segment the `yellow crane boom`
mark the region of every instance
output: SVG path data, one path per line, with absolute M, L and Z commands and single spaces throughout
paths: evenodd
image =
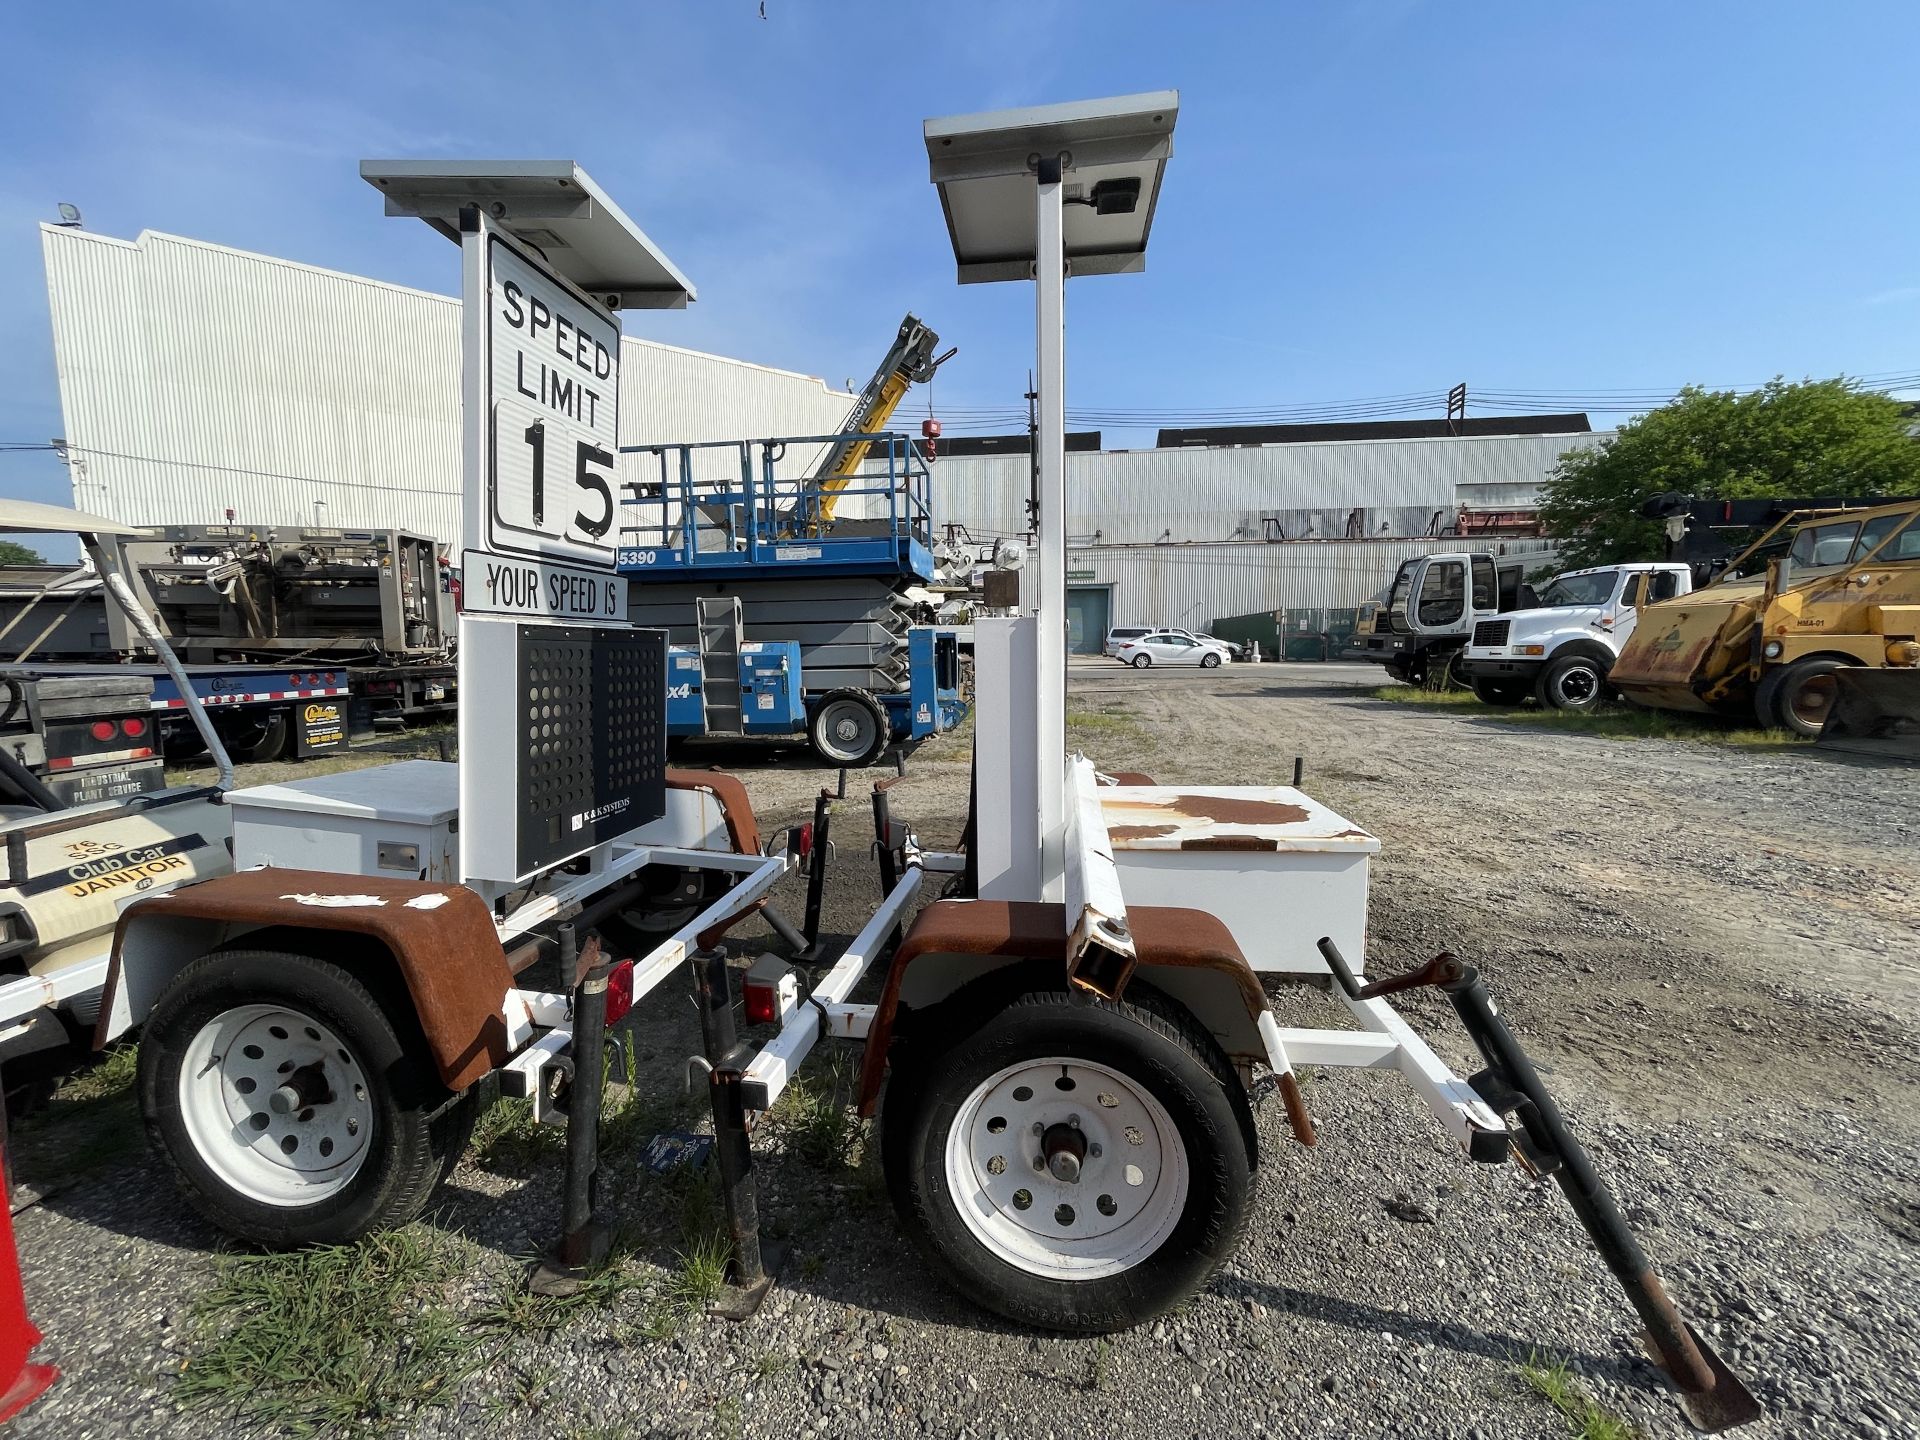
M 912 384 L 929 381 L 938 367 L 955 352 L 951 349 L 936 356 L 939 336 L 910 313 L 904 319 L 885 358 L 861 392 L 840 431 L 844 437 L 871 435 L 883 429 Z M 868 454 L 871 441 L 848 438 L 830 447 L 812 477 L 819 494 L 821 521 L 832 522 L 836 498 L 859 471 Z

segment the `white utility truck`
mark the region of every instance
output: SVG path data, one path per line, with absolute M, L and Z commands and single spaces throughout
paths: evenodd
M 572 162 L 365 162 L 391 213 L 422 218 L 462 246 L 467 570 L 518 565 L 526 581 L 468 601 L 461 620 L 460 757 L 233 792 L 235 872 L 128 905 L 119 925 L 100 1028 L 103 1042 L 145 1018 L 138 1087 L 149 1129 L 193 1202 L 236 1236 L 270 1244 L 347 1240 L 418 1214 L 456 1158 L 484 1076 L 569 1128 L 560 1242 L 537 1284 L 575 1284 L 606 1246 L 594 1209 L 599 1084 L 605 1025 L 659 984 L 693 972 L 731 1243 L 732 1313 L 748 1313 L 771 1284 L 759 1242 L 748 1118 L 771 1107 L 821 1039 L 860 1045 L 860 1110 L 877 1110 L 886 1178 L 900 1219 L 941 1275 L 976 1302 L 1025 1324 L 1092 1332 L 1137 1324 L 1194 1294 L 1231 1255 L 1254 1204 L 1256 1072 L 1268 1073 L 1298 1145 L 1316 1140 L 1295 1067 L 1354 1067 L 1397 1072 L 1475 1162 L 1525 1161 L 1557 1178 L 1644 1321 L 1691 1414 L 1717 1426 L 1753 1417 L 1750 1397 L 1688 1330 L 1472 970 L 1450 954 L 1392 980 L 1363 980 L 1368 865 L 1379 841 L 1289 785 L 1158 786 L 1145 776 L 1104 776 L 1065 748 L 1064 280 L 1140 270 L 1179 102 L 1164 93 L 926 122 L 924 137 L 962 280 L 1036 282 L 1038 585 L 1016 615 L 978 619 L 975 797 L 962 851 L 934 852 L 890 812 L 890 781 L 873 787 L 874 847 L 885 899 L 816 981 L 766 956 L 745 977 L 745 1016 L 774 1032 L 758 1047 L 738 1038 L 722 936 L 805 856 L 816 886 L 832 852 L 801 827 L 762 843 L 744 788 L 726 775 L 664 771 L 665 636 L 625 624 L 609 526 L 620 307 L 684 305 L 692 287 Z M 735 882 L 666 940 L 628 947 L 606 921 L 635 904 L 636 877 L 658 863 L 714 872 Z M 1471 1082 L 1453 1073 L 1384 998 L 1415 985 L 1442 989 L 1487 1063 Z M 1331 1024 L 1282 1023 L 1267 992 L 1283 983 L 1325 996 Z
M 1455 664 L 1476 625 L 1485 619 L 1528 603 L 1524 558 L 1476 551 L 1438 553 L 1403 561 L 1391 582 L 1384 602 L 1370 601 L 1359 609 L 1354 634 L 1340 658 L 1381 664 L 1394 682 L 1424 686 L 1432 675 L 1456 675 Z
M 1544 707 L 1582 711 L 1598 705 L 1608 695 L 1607 676 L 1635 626 L 1640 606 L 1690 593 L 1692 572 L 1685 564 L 1649 563 L 1608 566 L 1560 573 L 1539 592 L 1536 605 L 1478 621 L 1456 668 L 1486 705 L 1515 706 L 1531 697 Z

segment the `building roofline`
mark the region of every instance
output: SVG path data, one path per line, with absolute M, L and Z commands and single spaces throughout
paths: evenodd
M 342 281 L 451 306 L 461 304 L 457 297 L 331 268 L 155 230 L 143 228 L 133 241 L 52 222 L 39 222 L 43 235 L 84 241 L 144 252 L 157 241 Z M 672 344 L 647 337 L 622 334 L 623 341 L 746 368 L 791 379 L 816 382 L 825 393 L 853 400 L 853 394 L 833 388 L 822 377 Z

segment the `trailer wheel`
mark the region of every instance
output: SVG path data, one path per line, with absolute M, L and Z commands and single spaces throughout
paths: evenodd
M 869 693 L 855 688 L 830 691 L 815 710 L 810 722 L 810 741 L 813 749 L 824 761 L 837 766 L 862 767 L 872 764 L 884 751 L 891 737 L 891 723 L 883 706 Z
M 139 1051 L 138 1087 L 149 1136 L 195 1208 L 215 1225 L 241 1238 L 274 1247 L 343 1243 L 405 1223 L 418 1213 L 463 1149 L 472 1118 L 470 1103 L 446 1090 L 424 1057 L 417 1027 L 345 969 L 304 954 L 234 949 L 206 955 L 184 967 L 157 1000 L 146 1022 Z
M 1588 711 L 1598 706 L 1606 695 L 1606 675 L 1600 660 L 1589 654 L 1577 653 L 1552 659 L 1542 670 L 1536 683 L 1535 694 L 1543 708 L 1573 711 Z
M 1847 662 L 1832 658 L 1812 657 L 1775 669 L 1763 678 L 1755 693 L 1755 708 L 1760 724 L 1809 738 L 1818 737 L 1833 706 L 1837 693 L 1837 684 L 1832 675 Z
M 1513 707 L 1523 703 L 1532 688 L 1524 681 L 1504 681 L 1477 677 L 1471 683 L 1474 694 L 1484 704 L 1496 707 Z
M 1022 994 L 937 1055 L 923 1054 L 891 1080 L 883 1117 L 883 1156 L 890 1193 L 903 1225 L 953 1286 L 981 1306 L 1024 1324 L 1086 1333 L 1124 1329 L 1159 1314 L 1200 1289 L 1236 1247 L 1248 1215 L 1253 1163 L 1245 1095 L 1215 1043 L 1177 1008 L 1141 993 L 1123 1002 L 1084 1001 L 1055 990 Z

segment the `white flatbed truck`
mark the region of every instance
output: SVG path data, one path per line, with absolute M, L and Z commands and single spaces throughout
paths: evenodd
M 860 1109 L 879 1108 L 884 1166 L 897 1212 L 939 1273 L 976 1302 L 1025 1324 L 1091 1332 L 1134 1325 L 1192 1295 L 1229 1256 L 1253 1205 L 1252 1077 L 1271 1073 L 1298 1143 L 1315 1142 L 1296 1066 L 1383 1068 L 1404 1076 L 1472 1160 L 1522 1158 L 1558 1179 L 1626 1289 L 1692 1416 L 1713 1428 L 1753 1417 L 1751 1398 L 1682 1321 L 1468 965 L 1444 955 L 1409 977 L 1363 979 L 1366 874 L 1377 840 L 1292 787 L 1155 786 L 1146 776 L 1103 776 L 1064 746 L 1063 284 L 1069 259 L 1083 272 L 1137 268 L 1178 102 L 1168 93 L 927 123 L 925 137 L 964 279 L 1037 278 L 1039 338 L 1039 604 L 978 624 L 977 798 L 963 851 L 933 852 L 891 810 L 889 782 L 874 786 L 875 843 L 885 899 L 806 994 L 795 971 L 763 962 L 746 980 L 747 1015 L 779 1026 L 758 1048 L 738 1041 L 721 936 L 803 858 L 802 831 L 764 843 L 738 781 L 663 771 L 664 640 L 606 617 L 463 616 L 461 665 L 485 665 L 490 685 L 461 684 L 461 764 L 426 763 L 233 792 L 235 872 L 128 905 L 118 927 L 99 1035 L 103 1043 L 145 1019 L 138 1089 L 150 1130 L 193 1202 L 233 1234 L 267 1245 L 346 1240 L 418 1214 L 458 1154 L 480 1080 L 490 1074 L 569 1130 L 562 1236 L 540 1283 L 563 1284 L 593 1262 L 604 1241 L 592 1215 L 599 1086 L 568 1080 L 598 1074 L 606 1018 L 691 969 L 700 1007 L 739 1314 L 766 1292 L 746 1118 L 773 1105 L 813 1046 L 828 1038 L 861 1046 Z M 461 242 L 466 274 L 469 545 L 521 543 L 483 527 L 523 497 L 499 448 L 520 442 L 524 415 L 494 425 L 485 385 L 516 338 L 498 329 L 497 302 L 535 298 L 603 348 L 614 296 L 626 304 L 683 304 L 691 287 L 571 163 L 367 162 L 393 213 L 419 215 Z M 658 944 L 625 946 L 606 920 L 632 905 L 634 878 L 658 863 L 723 874 L 733 885 Z M 1488 1062 L 1472 1082 L 1451 1072 L 1385 998 L 1414 984 L 1443 989 Z M 1265 986 L 1286 979 L 1327 992 L 1336 1024 L 1282 1026 Z M 569 521 L 541 535 L 586 571 L 596 537 Z M 1063 208 L 1073 164 L 1091 166 L 1085 212 Z M 513 239 L 520 227 L 562 236 L 539 263 Z M 599 478 L 582 437 L 581 490 Z M 872 1001 L 850 998 L 869 975 L 883 977 Z M 935 877 L 953 896 L 918 904 Z M 546 443 L 576 438 L 550 416 Z

